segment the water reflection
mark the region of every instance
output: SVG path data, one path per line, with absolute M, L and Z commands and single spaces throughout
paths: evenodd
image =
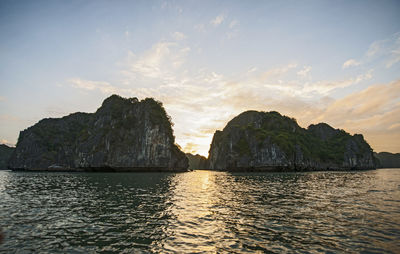
M 10 247 L 26 251 L 37 250 L 47 250 L 51 252 L 58 250 L 78 252 L 95 251 L 113 251 L 117 252 L 122 249 L 138 249 L 146 250 L 153 241 L 163 238 L 167 222 L 167 197 L 166 193 L 170 191 L 169 184 L 170 174 L 60 174 L 8 173 L 1 180 L 4 191 L 1 195 L 2 201 L 5 205 L 1 212 L 3 220 L 0 225 L 6 233 L 5 245 L 0 246 L 0 250 Z
M 100 173 L 96 174 L 75 174 L 0 172 L 0 225 L 6 236 L 4 244 L 0 246 L 0 252 L 13 252 L 17 250 L 24 252 L 70 252 L 81 253 L 96 252 L 119 253 L 149 253 L 216 253 L 293 252 L 353 252 L 370 251 L 395 253 L 400 247 L 400 170 L 378 170 L 374 171 L 348 173 L 339 172 L 289 173 L 266 174 L 260 173 L 235 173 L 200 171 L 176 174 L 171 173 L 115 174 Z
M 279 174 L 233 173 L 199 171 L 195 174 L 177 175 L 173 181 L 174 190 L 171 197 L 171 211 L 177 223 L 171 223 L 167 233 L 168 237 L 163 240 L 163 247 L 170 251 L 199 252 L 232 252 L 232 250 L 242 253 L 259 251 L 264 252 L 284 252 L 293 250 L 302 251 L 339 251 L 350 252 L 368 249 L 378 251 L 395 251 L 398 246 L 399 235 L 400 201 L 398 185 L 388 185 L 386 181 L 393 178 L 386 178 L 385 182 L 379 182 L 384 176 L 395 172 L 377 171 L 349 173 L 343 172 L 294 173 Z M 393 198 L 383 200 L 378 196 L 389 194 L 398 196 Z M 380 189 L 382 193 L 374 192 L 374 189 Z M 398 233 L 393 235 L 393 230 Z
M 220 201 L 221 197 L 219 187 L 216 181 L 218 177 L 227 177 L 227 173 L 206 171 L 198 171 L 194 174 L 183 174 L 175 175 L 171 185 L 174 187 L 168 200 L 171 204 L 169 212 L 173 220 L 167 229 L 167 236 L 160 245 L 164 251 L 171 252 L 214 252 L 219 250 L 218 244 L 222 243 L 226 244 L 230 238 L 233 239 L 233 235 L 227 228 L 223 220 L 219 217 L 219 213 L 223 208 Z M 162 249 L 152 249 L 160 251 Z M 230 191 L 225 194 L 229 195 Z

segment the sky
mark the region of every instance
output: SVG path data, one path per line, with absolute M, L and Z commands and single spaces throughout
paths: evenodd
M 0 143 L 16 145 L 19 132 L 47 117 L 61 117 L 74 112 L 95 112 L 105 98 L 113 94 L 141 99 L 152 97 L 162 102 L 172 119 L 176 142 L 184 151 L 207 155 L 214 131 L 222 129 L 231 118 L 246 110 L 274 111 L 295 118 L 304 129 L 310 124 L 324 122 L 353 134 L 360 132 L 375 151 L 400 152 L 400 1 L 322 1 L 139 1 L 15 1 L 1 0 L 0 5 Z

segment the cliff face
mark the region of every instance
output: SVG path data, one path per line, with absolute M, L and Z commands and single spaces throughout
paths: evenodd
M 209 153 L 210 168 L 220 170 L 305 170 L 339 170 L 362 169 L 375 169 L 375 161 L 371 148 L 361 135 L 357 134 L 352 136 L 344 131 L 335 129 L 324 123 L 310 126 L 306 129 L 300 127 L 294 119 L 281 115 L 277 112 L 267 112 L 247 111 L 232 119 L 222 131 L 216 131 L 213 138 Z
M 400 153 L 393 153 L 385 152 L 381 152 L 379 153 L 374 153 L 375 158 L 379 159 L 378 160 L 378 167 L 381 168 L 400 168 Z
M 15 148 L 7 146 L 8 145 L 0 144 L 0 170 L 6 170 L 8 165 L 8 162 Z
M 194 155 L 190 153 L 186 153 L 186 155 L 189 161 L 189 169 L 209 169 L 208 162 L 207 158 L 198 154 Z
M 73 169 L 96 170 L 186 170 L 188 166 L 187 158 L 174 143 L 174 138 L 169 117 L 160 103 L 152 99 L 147 99 L 140 101 L 136 98 L 125 99 L 116 95 L 112 95 L 104 101 L 101 107 L 94 113 L 76 113 L 57 119 L 43 119 L 33 126 L 21 132 L 18 141 L 15 151 L 10 160 L 9 167 L 13 169 L 38 169 L 42 170 Z

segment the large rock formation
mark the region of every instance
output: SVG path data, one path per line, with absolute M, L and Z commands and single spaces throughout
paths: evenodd
M 216 131 L 213 138 L 209 153 L 210 168 L 220 170 L 275 170 L 279 171 L 308 170 L 336 170 L 369 169 L 375 168 L 375 161 L 371 147 L 360 134 L 351 135 L 342 130 L 335 129 L 324 123 L 310 126 L 306 129 L 300 127 L 295 119 L 280 115 L 278 112 L 267 112 L 247 111 L 232 119 L 222 131 Z
M 207 158 L 198 154 L 194 155 L 190 153 L 186 153 L 186 155 L 189 161 L 189 169 L 209 169 L 208 162 Z
M 393 153 L 385 152 L 381 152 L 379 153 L 374 153 L 374 155 L 378 160 L 378 165 L 376 165 L 380 168 L 400 168 L 400 153 Z
M 104 101 L 101 107 L 94 113 L 76 113 L 57 119 L 44 119 L 20 133 L 16 149 L 11 158 L 9 165 L 10 169 L 33 170 L 52 170 L 121 171 L 155 170 L 160 171 L 164 170 L 181 171 L 186 170 L 188 166 L 188 161 L 185 155 L 174 143 L 174 138 L 170 120 L 161 103 L 148 98 L 139 102 L 137 98 L 126 99 L 116 95 L 112 95 Z
M 14 148 L 3 144 L 0 144 L 0 170 L 6 170 L 8 165 L 8 162 L 14 150 Z

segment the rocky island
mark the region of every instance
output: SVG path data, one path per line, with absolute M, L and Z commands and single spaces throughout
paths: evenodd
M 215 131 L 209 153 L 209 165 L 211 169 L 236 171 L 240 170 L 273 171 L 298 171 L 321 170 L 347 170 L 370 169 L 376 168 L 376 162 L 371 148 L 360 134 L 351 135 L 343 130 L 335 129 L 324 123 L 311 125 L 306 129 L 299 126 L 295 119 L 284 116 L 275 111 L 269 112 L 246 111 L 231 120 L 222 131 Z
M 52 118 L 44 119 L 20 133 L 16 147 L 9 161 L 9 168 L 15 170 L 78 171 L 186 171 L 188 167 L 188 159 L 175 143 L 171 121 L 161 103 L 153 99 L 149 98 L 140 101 L 136 98 L 123 98 L 117 95 L 112 95 L 104 101 L 99 109 L 94 113 L 74 113 L 61 118 Z
M 374 153 L 374 156 L 378 161 L 377 167 L 380 168 L 400 168 L 400 153 L 393 153 L 385 152 L 382 152 L 378 153 Z
M 0 170 L 6 170 L 8 165 L 9 160 L 14 150 L 14 148 L 12 147 L 10 147 L 4 144 L 0 144 Z
M 198 154 L 194 155 L 190 153 L 186 153 L 189 163 L 189 169 L 193 170 L 198 169 L 209 169 L 208 161 L 207 158 Z
M 190 169 L 204 169 L 238 171 L 290 171 L 375 169 L 378 161 L 369 145 L 360 134 L 351 135 L 343 130 L 335 129 L 324 123 L 312 125 L 305 129 L 299 126 L 294 118 L 290 118 L 274 111 L 270 112 L 247 111 L 233 118 L 222 131 L 216 131 L 211 144 L 208 159 L 202 156 L 183 153 L 175 143 L 171 120 L 160 102 L 149 98 L 140 101 L 136 98 L 123 98 L 117 95 L 113 95 L 106 99 L 95 113 L 74 113 L 64 117 L 43 119 L 34 125 L 21 132 L 15 149 L 7 150 L 9 159 L 8 168 L 15 170 L 48 171 L 183 171 Z

